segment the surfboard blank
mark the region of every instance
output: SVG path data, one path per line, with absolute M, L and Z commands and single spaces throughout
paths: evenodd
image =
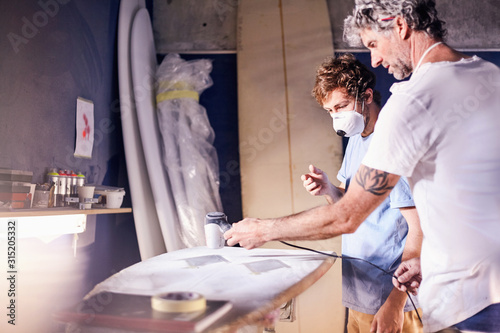
M 312 163 L 326 171 L 333 181 L 340 166 L 342 155 L 342 141 L 333 131 L 330 117 L 319 106 L 311 95 L 316 67 L 328 56 L 334 53 L 327 4 L 322 0 L 241 0 L 238 6 L 238 83 L 240 151 L 243 215 L 266 217 L 280 216 L 297 212 L 324 203 L 323 199 L 311 197 L 303 188 L 299 175 L 308 172 L 308 165 Z
M 141 259 L 143 260 L 166 252 L 166 247 L 162 235 L 155 207 L 152 191 L 149 180 L 138 124 L 133 94 L 133 89 L 130 66 L 130 37 L 132 22 L 138 10 L 145 7 L 145 0 L 129 0 L 120 2 L 118 30 L 118 62 L 120 103 L 122 127 L 124 146 L 133 212 Z
M 157 63 L 151 21 L 147 9 L 142 8 L 137 13 L 133 21 L 131 33 L 131 68 L 136 110 L 146 164 L 146 170 L 148 174 L 161 231 L 168 251 L 174 251 L 185 247 L 179 237 L 180 230 L 178 217 L 168 177 L 162 161 L 161 136 L 157 118 L 155 97 L 156 97 L 155 83 Z

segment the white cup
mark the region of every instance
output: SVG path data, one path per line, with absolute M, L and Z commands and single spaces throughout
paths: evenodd
M 107 191 L 105 195 L 106 195 L 106 208 L 120 208 L 122 204 L 125 193 L 125 191 Z
M 78 192 L 79 202 L 84 204 L 84 209 L 90 209 L 92 205 L 92 203 L 84 203 L 86 199 L 92 199 L 94 195 L 95 186 L 90 186 L 87 185 L 83 186 L 79 186 L 78 188 Z

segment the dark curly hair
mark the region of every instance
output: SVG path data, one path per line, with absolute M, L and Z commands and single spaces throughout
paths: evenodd
M 439 19 L 437 11 L 435 7 L 435 0 L 356 0 L 356 5 L 353 11 L 353 14 L 347 17 L 344 22 L 344 40 L 352 46 L 361 46 L 360 31 L 368 28 L 374 31 L 378 31 L 383 33 L 391 30 L 395 20 L 382 20 L 384 19 L 402 16 L 407 23 L 412 29 L 425 32 L 430 36 L 437 39 L 444 39 L 447 32 L 444 27 L 445 22 Z
M 360 101 L 365 98 L 365 93 L 368 88 L 373 89 L 373 97 L 376 104 L 381 107 L 381 96 L 379 92 L 375 90 L 376 76 L 364 65 L 351 54 L 347 53 L 336 57 L 328 57 L 318 68 L 316 74 L 316 78 L 314 87 L 312 91 L 313 96 L 322 107 L 329 94 L 336 89 L 345 89 L 348 95 L 356 99 L 357 93 Z

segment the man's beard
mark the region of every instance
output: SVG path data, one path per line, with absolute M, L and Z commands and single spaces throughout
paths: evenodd
M 398 80 L 402 80 L 406 78 L 411 74 L 413 70 L 412 66 L 405 63 L 403 59 L 398 59 L 396 65 L 392 67 L 393 72 L 393 76 Z
M 410 55 L 408 50 L 403 47 L 399 44 L 396 44 L 395 48 L 395 52 L 393 52 L 393 55 L 400 55 L 396 59 L 392 67 L 393 76 L 398 80 L 402 80 L 410 76 L 413 70 L 413 67 Z

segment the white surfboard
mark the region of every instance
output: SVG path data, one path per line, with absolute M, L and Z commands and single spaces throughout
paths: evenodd
M 294 213 L 326 203 L 324 198 L 314 197 L 304 190 L 300 176 L 308 171 L 308 165 L 313 164 L 327 172 L 331 181 L 338 184 L 336 177 L 342 158 L 342 140 L 333 131 L 331 118 L 317 103 L 311 95 L 317 67 L 329 56 L 333 55 L 333 45 L 330 22 L 326 0 L 240 0 L 238 8 L 238 44 L 237 48 L 238 76 L 238 106 L 243 217 L 276 217 Z M 340 266 L 329 271 L 328 275 L 317 283 L 320 291 L 306 292 L 297 299 L 298 319 L 293 325 L 299 331 L 320 331 L 325 327 L 330 327 L 332 331 L 343 330 L 343 308 L 341 304 L 341 283 Z M 340 252 L 340 237 L 319 242 L 307 242 L 307 246 L 319 249 Z M 318 318 L 316 314 L 308 312 L 311 304 L 319 304 L 336 315 Z M 277 323 L 277 330 L 291 328 L 278 327 L 282 323 Z M 279 246 L 272 242 L 268 247 Z
M 132 78 L 136 109 L 143 149 L 159 222 L 162 234 L 168 251 L 174 251 L 185 247 L 179 236 L 180 229 L 179 222 L 168 176 L 162 162 L 161 136 L 156 111 L 156 99 L 155 81 L 157 62 L 151 21 L 147 9 L 143 8 L 136 13 L 133 21 L 131 33 L 131 66 Z
M 119 81 L 120 105 L 123 137 L 129 184 L 135 225 L 141 258 L 143 260 L 166 252 L 166 247 L 162 235 L 147 171 L 139 130 L 133 94 L 130 64 L 130 37 L 132 21 L 138 10 L 145 7 L 145 0 L 128 0 L 120 2 L 120 7 L 118 27 L 118 59 Z

